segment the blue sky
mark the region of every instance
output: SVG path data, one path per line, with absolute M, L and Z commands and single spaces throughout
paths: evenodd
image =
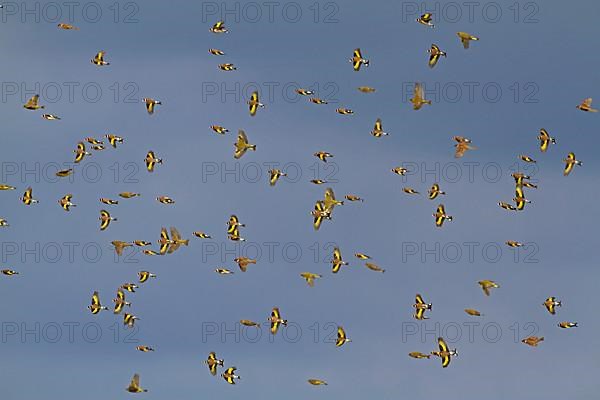
M 593 225 L 594 201 L 598 194 L 597 116 L 574 108 L 586 96 L 600 99 L 598 74 L 588 72 L 600 59 L 596 47 L 598 2 L 517 2 L 518 8 L 498 2 L 479 2 L 471 18 L 464 4 L 455 18 L 452 3 L 281 2 L 274 5 L 272 19 L 265 3 L 153 1 L 76 4 L 72 21 L 61 4 L 59 21 L 48 3 L 17 3 L 6 3 L 2 13 L 2 135 L 0 183 L 15 185 L 18 190 L 0 192 L 0 216 L 12 225 L 1 229 L 1 267 L 19 270 L 20 276 L 0 278 L 1 372 L 2 399 L 30 399 L 42 388 L 48 398 L 126 398 L 125 388 L 134 372 L 140 373 L 147 399 L 197 397 L 198 393 L 226 398 L 332 398 L 430 398 L 458 393 L 464 398 L 502 399 L 524 395 L 531 399 L 588 398 L 600 388 L 595 376 L 600 366 L 593 343 L 598 329 L 594 253 L 598 244 Z M 133 281 L 143 268 L 159 275 L 128 297 L 139 320 L 133 332 L 122 328 L 121 317 L 106 311 L 94 317 L 86 308 L 95 289 L 108 306 L 121 283 Z M 157 240 L 162 226 L 175 226 L 191 243 L 170 256 L 150 257 L 137 253 L 115 258 L 110 241 Z M 55 179 L 56 166 L 72 163 L 77 142 L 89 136 L 100 138 L 109 131 L 125 138 L 124 145 L 95 153 L 76 166 L 73 178 Z M 532 202 L 523 212 L 509 213 L 496 205 L 515 196 L 511 171 L 529 168 L 517 159 L 523 153 L 538 160 L 536 169 L 526 169 L 540 186 L 525 192 Z M 329 185 L 339 198 L 348 192 L 365 198 L 365 202 L 344 204 L 315 233 L 309 212 Z M 259 338 L 235 325 L 241 318 L 264 322 L 275 305 L 291 325 L 271 339 L 265 325 Z M 202 361 L 211 350 L 237 368 L 242 380 L 234 387 L 211 375 Z M 438 360 L 413 360 L 408 352 L 433 350 L 441 333 L 460 353 L 445 370 Z M 143 195 L 108 208 L 118 220 L 102 233 L 99 229 L 100 196 L 113 198 L 126 189 Z M 423 82 L 433 104 L 413 112 L 407 94 L 415 81 Z M 258 150 L 233 160 L 236 130 L 243 128 Z M 237 213 L 247 241 L 240 245 L 226 240 L 226 220 Z M 61 116 L 61 121 L 47 121 L 21 105 L 38 91 L 46 112 Z M 414 293 L 421 293 L 434 307 L 423 324 L 412 319 Z M 448 193 L 439 201 L 404 194 L 401 189 L 407 185 L 423 193 L 436 181 Z M 469 136 L 477 148 L 458 160 L 454 159 L 452 135 Z M 333 276 L 328 263 L 334 242 L 351 265 Z M 331 104 L 318 106 L 292 93 L 296 85 L 312 88 Z M 266 107 L 250 118 L 244 101 L 256 86 Z M 427 67 L 427 50 L 433 42 L 449 54 L 432 70 Z M 437 229 L 431 215 L 441 200 L 454 220 Z M 338 349 L 327 339 L 338 323 L 353 341 Z M 535 137 L 543 126 L 558 142 L 542 155 Z M 414 5 L 434 11 L 434 29 L 417 24 Z M 355 73 L 347 60 L 358 46 L 371 65 Z M 572 150 L 584 164 L 563 178 L 563 158 Z M 142 160 L 150 148 L 165 161 L 150 175 Z M 386 274 L 369 271 L 353 254 L 367 252 Z M 275 164 L 290 173 L 270 188 L 266 172 Z M 564 304 L 553 317 L 541 305 L 547 296 L 557 296 Z M 259 260 L 242 274 L 232 259 L 241 253 Z M 476 281 L 493 279 L 502 286 L 485 298 Z M 207 30 L 225 11 L 227 34 L 215 35 Z M 40 203 L 26 208 L 18 199 L 29 185 Z M 379 116 L 390 136 L 377 139 L 368 134 Z M 98 50 L 106 50 L 110 66 L 99 68 L 89 62 Z M 455 32 L 464 30 L 481 38 L 463 49 Z M 153 97 L 164 103 L 149 117 L 140 98 Z M 70 192 L 77 206 L 66 214 L 56 200 Z M 324 274 L 312 289 L 298 275 L 304 271 Z M 532 333 L 546 338 L 536 349 L 519 341 Z M 335 154 L 327 166 L 312 156 L 319 149 Z M 414 169 L 403 179 L 389 169 L 404 164 Z M 528 243 L 518 254 L 503 243 L 508 239 Z M 177 203 L 169 207 L 154 200 L 159 194 L 171 196 Z M 463 308 L 475 308 L 486 314 L 477 320 L 465 314 Z M 72 22 L 80 31 L 57 30 L 57 22 Z M 223 137 L 209 130 L 216 123 L 231 130 Z M 560 330 L 557 322 L 577 321 L 578 329 Z M 156 347 L 154 354 L 135 351 L 138 343 Z M 239 69 L 225 73 L 216 66 L 231 61 Z M 307 378 L 325 379 L 328 387 L 311 387 Z M 206 241 L 191 236 L 198 229 L 213 235 Z M 376 93 L 362 94 L 355 88 L 365 85 L 376 87 Z M 334 113 L 337 106 L 355 110 L 350 117 Z M 236 271 L 229 277 L 215 274 L 217 266 Z M 316 187 L 308 181 L 318 177 L 332 183 Z M 209 47 L 226 51 L 222 58 L 208 54 Z

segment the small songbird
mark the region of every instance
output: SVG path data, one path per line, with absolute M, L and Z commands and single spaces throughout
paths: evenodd
M 402 189 L 404 193 L 411 194 L 420 194 L 419 192 L 414 189 L 410 187 L 403 187 Z
M 382 122 L 380 118 L 378 118 L 375 123 L 373 130 L 371 131 L 371 135 L 378 138 L 382 136 L 386 136 L 389 134 L 388 133 L 383 131 L 382 124 Z
M 370 262 L 366 262 L 365 265 L 367 268 L 373 271 L 378 272 L 385 273 L 385 269 L 382 268 L 375 264 Z
M 490 289 L 493 288 L 499 288 L 499 285 L 493 281 L 489 280 L 482 280 L 478 282 L 486 296 L 489 296 L 490 294 Z
M 321 278 L 323 276 L 318 274 L 308 272 L 304 272 L 299 275 L 306 280 L 307 283 L 311 288 L 312 286 L 313 288 L 315 279 Z
M 127 242 L 115 240 L 110 243 L 114 246 L 116 254 L 119 256 L 121 256 L 123 252 L 123 251 L 126 247 L 130 247 L 134 245 L 132 244 Z
M 148 271 L 139 271 L 138 274 L 139 281 L 140 283 L 144 283 L 150 278 L 155 278 L 158 276 Z
M 130 328 L 133 328 L 136 320 L 138 320 L 140 319 L 136 316 L 131 314 L 125 313 L 124 314 L 124 319 L 123 317 L 124 324 Z
M 217 21 L 209 30 L 210 32 L 218 34 L 221 33 L 228 33 L 228 31 L 225 27 L 224 25 L 224 21 Z
M 439 351 L 432 351 L 431 354 L 441 358 L 442 362 L 442 367 L 445 368 L 448 366 L 453 356 L 457 356 L 458 354 L 456 349 L 450 350 L 443 338 L 439 336 L 438 343 Z
M 326 162 L 328 157 L 335 157 L 331 153 L 323 151 L 319 151 L 315 153 L 314 152 L 314 156 L 320 159 L 321 161 Z
M 598 112 L 598 110 L 593 108 L 592 107 L 592 98 L 585 98 L 580 104 L 576 106 L 576 108 L 582 111 L 591 112 Z
M 355 71 L 359 71 L 362 65 L 365 65 L 365 67 L 368 67 L 370 63 L 368 59 L 364 59 L 361 52 L 360 48 L 357 48 L 354 50 L 353 57 L 348 61 L 353 64 L 353 67 Z
M 222 126 L 218 125 L 211 125 L 211 129 L 218 134 L 220 134 L 222 135 L 230 131 Z
M 116 298 L 112 300 L 115 303 L 113 311 L 114 314 L 120 314 L 124 307 L 126 306 L 131 307 L 131 303 L 126 301 L 126 297 L 124 292 L 122 288 L 118 288 Z
M 353 202 L 360 201 L 360 202 L 364 202 L 364 199 L 358 196 L 350 194 L 347 194 L 344 196 L 346 200 Z
M 145 102 L 145 103 L 148 114 L 152 115 L 154 113 L 154 109 L 156 105 L 162 105 L 161 101 L 156 100 L 152 98 L 144 98 L 141 100 Z
M 343 261 L 340 249 L 337 247 L 335 247 L 333 253 L 333 257 L 331 261 L 330 262 L 332 265 L 332 271 L 333 273 L 337 273 L 340 269 L 341 267 L 345 265 L 349 265 L 348 262 Z
M 76 207 L 76 204 L 72 203 L 71 200 L 73 196 L 72 194 L 68 194 L 59 199 L 58 201 L 59 205 L 66 211 L 70 211 L 70 207 Z
M 523 181 L 520 184 L 524 187 L 537 189 L 538 187 L 538 186 L 532 183 Z
M 105 136 L 109 142 L 112 147 L 117 148 L 117 144 L 123 144 L 124 140 L 123 138 L 112 134 L 106 134 Z
M 107 205 L 118 205 L 119 203 L 119 201 L 118 200 L 114 200 L 107 198 L 100 198 L 100 202 Z
M 153 250 L 147 249 L 148 250 L 143 250 L 143 254 L 150 256 L 153 256 L 164 255 L 159 252 L 157 252 Z
M 246 135 L 244 131 L 240 129 L 238 132 L 237 140 L 234 144 L 235 148 L 234 159 L 240 159 L 246 152 L 248 150 L 256 151 L 256 145 L 250 144 Z
M 39 201 L 38 200 L 33 198 L 32 195 L 32 188 L 30 187 L 28 187 L 21 198 L 21 200 L 25 205 L 29 205 L 37 203 L 39 203 Z
M 101 223 L 100 226 L 100 230 L 103 231 L 107 229 L 111 222 L 112 221 L 117 221 L 117 219 L 111 216 L 109 212 L 105 210 L 101 210 L 99 219 Z
M 102 145 L 105 143 L 102 141 L 100 141 L 92 137 L 86 137 L 85 140 L 87 142 L 90 144 L 95 145 Z
M 314 91 L 306 89 L 300 88 L 299 88 L 295 90 L 296 93 L 303 96 L 309 96 L 314 94 Z
M 202 239 L 210 239 L 213 238 L 209 235 L 201 231 L 195 231 L 194 230 L 193 235 Z
M 274 335 L 276 334 L 279 328 L 280 324 L 286 326 L 287 326 L 288 321 L 284 319 L 281 318 L 280 312 L 278 307 L 274 307 L 270 316 L 267 321 L 270 322 L 270 332 Z
M 337 108 L 336 111 L 338 114 L 345 115 L 349 115 L 354 114 L 354 111 L 350 109 L 346 108 Z
M 432 21 L 432 18 L 433 14 L 429 13 L 424 13 L 426 14 L 422 14 L 418 19 L 417 17 L 416 22 L 421 23 L 419 24 L 425 25 L 432 28 L 434 27 L 434 25 Z
M 230 384 L 235 384 L 235 379 L 241 379 L 240 376 L 236 375 L 235 372 L 237 370 L 236 367 L 229 367 L 227 370 L 220 375 Z
M 0 227 L 6 227 L 10 226 L 7 220 L 3 218 L 0 218 Z
M 267 172 L 270 174 L 270 178 L 269 180 L 270 186 L 275 186 L 275 185 L 280 177 L 285 176 L 283 177 L 287 176 L 287 173 L 283 173 L 281 170 L 277 169 L 272 169 Z
M 99 293 L 95 290 L 92 296 L 91 305 L 88 306 L 88 308 L 91 312 L 93 314 L 97 314 L 101 311 L 103 310 L 107 310 L 109 309 L 105 306 L 101 305 L 101 303 L 99 297 Z
M 526 200 L 523 190 L 520 186 L 516 186 L 515 191 L 515 196 L 512 201 L 515 201 L 516 207 L 516 209 L 520 211 L 524 209 L 526 203 L 531 203 L 531 201 L 527 199 Z
M 63 169 L 65 170 L 61 170 L 57 171 L 55 175 L 58 177 L 67 177 L 73 174 L 74 170 L 72 169 Z
M 502 202 L 498 202 L 498 204 L 501 208 L 512 211 L 516 211 L 517 210 L 516 207 L 508 203 L 504 202 L 500 201 Z
M 126 389 L 128 392 L 133 393 L 137 393 L 148 392 L 148 390 L 140 387 L 140 377 L 137 373 L 135 374 L 134 374 L 132 379 L 129 385 Z
M 139 247 L 143 247 L 150 246 L 152 243 L 148 241 L 139 240 L 135 240 L 133 243 L 137 246 Z
M 245 326 L 252 327 L 259 327 L 260 325 L 260 324 L 251 320 L 243 319 L 241 321 L 240 319 L 240 324 L 241 324 Z
M 477 310 L 468 308 L 464 310 L 468 315 L 475 316 L 480 316 L 484 315 L 482 314 Z
M 521 186 L 523 182 L 523 180 L 527 179 L 531 179 L 531 177 L 520 172 L 513 172 L 511 175 L 514 179 L 517 186 Z
M 396 167 L 390 170 L 392 171 L 392 172 L 402 176 L 405 176 L 406 173 L 410 171 L 409 170 L 403 167 Z
M 92 63 L 98 66 L 106 66 L 111 64 L 109 63 L 104 60 L 104 55 L 107 53 L 104 51 L 99 51 L 91 61 L 91 63 Z
M 366 86 L 361 86 L 357 88 L 360 92 L 365 93 L 372 93 L 376 91 L 376 89 L 372 87 Z
M 524 244 L 517 241 L 508 240 L 508 241 L 504 242 L 510 247 L 515 247 L 513 248 L 520 247 L 524 246 Z
M 453 139 L 458 142 L 455 145 L 455 158 L 459 158 L 463 157 L 467 150 L 474 150 L 477 148 L 471 145 L 471 141 L 470 139 L 459 136 L 454 136 Z
M 188 246 L 189 244 L 189 239 L 183 239 L 180 234 L 178 230 L 174 227 L 170 227 L 171 238 L 171 242 L 168 249 L 168 254 L 171 254 L 177 250 L 178 250 L 181 245 Z
M 130 192 L 123 192 L 119 193 L 119 195 L 120 197 L 125 198 L 127 199 L 141 196 L 141 194 L 140 193 Z
M 421 109 L 423 105 L 427 104 L 430 105 L 432 104 L 431 100 L 426 100 L 425 97 L 424 89 L 422 85 L 422 84 L 417 82 L 414 87 L 413 96 L 414 97 L 410 99 L 410 101 L 413 105 L 413 110 L 417 110 Z
M 470 41 L 477 41 L 480 39 L 479 38 L 465 32 L 457 32 L 457 34 L 461 41 L 463 45 L 464 49 L 468 49 L 470 44 Z
M 308 379 L 308 383 L 315 386 L 323 385 L 327 385 L 329 384 L 325 381 L 320 379 Z
M 544 302 L 543 304 L 546 308 L 550 314 L 555 315 L 556 313 L 556 307 L 560 307 L 562 306 L 562 302 L 556 299 L 556 297 L 548 297 Z
M 351 339 L 347 338 L 345 331 L 342 326 L 338 326 L 337 329 L 337 336 L 336 343 L 335 343 L 337 347 L 341 347 L 343 345 L 348 342 L 351 342 Z
M 247 266 L 251 264 L 256 264 L 257 260 L 242 256 L 238 257 L 233 260 L 238 264 L 238 266 L 242 272 L 246 272 L 247 270 Z
M 368 260 L 372 258 L 370 256 L 363 253 L 355 253 L 354 256 L 359 259 L 364 260 Z
M 126 290 L 129 292 L 133 293 L 137 292 L 134 290 L 140 287 L 139 286 L 133 283 L 125 283 L 121 285 L 121 288 Z
M 529 163 L 536 163 L 537 161 L 530 157 L 526 155 L 520 155 L 519 158 L 523 161 Z
M 157 199 L 157 201 L 163 204 L 169 204 L 167 205 L 174 204 L 175 204 L 175 201 L 171 198 L 167 196 L 159 196 L 155 199 Z
M 415 319 L 420 320 L 429 319 L 424 315 L 426 310 L 430 310 L 432 309 L 432 305 L 431 303 L 427 303 L 425 302 L 420 294 L 416 294 L 415 298 L 415 302 L 413 305 L 414 309 L 415 307 L 415 312 L 413 316 Z
M 136 346 L 136 350 L 143 352 L 151 352 L 156 351 L 152 347 L 144 345 L 138 345 L 140 346 Z
M 325 100 L 318 98 L 312 97 L 314 98 L 310 98 L 309 101 L 315 104 L 327 104 L 329 103 Z
M 429 354 L 425 354 L 421 352 L 410 352 L 408 355 L 413 358 L 418 359 L 428 359 L 432 356 Z
M 447 194 L 445 192 L 440 190 L 440 188 L 439 184 L 436 183 L 435 182 L 429 190 L 428 195 L 430 200 L 436 199 L 435 198 L 439 195 L 443 195 Z
M 447 56 L 445 52 L 440 49 L 437 45 L 433 44 L 432 44 L 430 49 L 427 52 L 431 54 L 430 55 L 428 63 L 429 67 L 432 68 L 436 65 L 440 57 L 445 57 Z
M 233 274 L 234 272 L 224 268 L 218 268 L 214 270 L 219 274 L 224 275 Z
M 539 130 L 541 131 L 537 137 L 539 141 L 540 139 L 540 148 L 542 152 L 546 152 L 548 148 L 549 144 L 556 144 L 556 139 L 550 136 L 547 131 L 543 128 Z
M 562 160 L 565 162 L 564 176 L 568 176 L 572 170 L 575 165 L 581 166 L 582 164 L 583 163 L 575 158 L 575 154 L 572 152 L 570 152 L 565 159 Z
M 324 197 L 324 203 L 325 209 L 329 210 L 333 210 L 336 205 L 344 205 L 344 201 L 340 201 L 336 199 L 334 192 L 332 188 L 328 188 L 325 190 Z
M 105 149 L 105 146 L 103 145 L 92 145 L 91 148 L 95 151 L 101 151 Z
M 204 362 L 208 366 L 210 373 L 214 376 L 216 376 L 217 371 L 217 367 L 219 366 L 223 367 L 224 365 L 224 360 L 222 359 L 218 359 L 215 352 L 210 352 L 207 358 Z
M 315 230 L 319 229 L 323 219 L 331 220 L 331 210 L 326 208 L 323 201 L 319 200 L 315 203 L 314 210 L 310 213 L 313 217 L 313 226 Z
M 61 118 L 56 115 L 52 114 L 42 114 L 41 117 L 47 120 L 61 120 Z
M 37 94 L 33 96 L 22 106 L 26 109 L 30 110 L 34 110 L 43 109 L 46 107 L 42 105 L 39 105 L 39 94 Z
M 217 49 L 212 48 L 208 50 L 210 54 L 220 56 L 225 54 L 224 52 L 218 49 Z
M 537 347 L 539 343 L 543 341 L 545 337 L 530 336 L 520 341 L 523 343 L 533 347 Z
M 237 70 L 237 67 L 233 66 L 235 65 L 231 63 L 222 63 L 224 64 L 219 64 L 218 66 L 221 70 L 226 71 L 230 71 Z
M 557 325 L 561 328 L 566 329 L 571 328 L 578 327 L 578 323 L 574 322 L 561 322 Z
M 16 187 L 9 185 L 4 184 L 0 184 L 0 190 L 4 191 L 5 190 L 15 190 L 16 188 Z
M 257 91 L 254 91 L 251 95 L 251 96 L 250 100 L 246 103 L 249 105 L 249 111 L 251 116 L 255 116 L 258 109 L 259 108 L 263 108 L 266 106 L 260 102 L 259 99 L 259 95 Z
M 1 273 L 4 275 L 9 276 L 17 275 L 19 274 L 18 272 L 11 269 L 2 269 L 0 272 Z
M 238 217 L 234 214 L 232 214 L 229 219 L 227 223 L 228 229 L 227 233 L 232 233 L 236 228 L 241 227 L 245 227 L 245 224 L 239 222 L 239 221 Z
M 320 179 L 312 179 L 314 180 L 310 180 L 310 182 L 316 185 L 320 185 L 322 184 L 329 183 L 328 181 Z
M 76 149 L 72 151 L 77 155 L 74 161 L 76 163 L 77 163 L 81 162 L 84 158 L 85 156 L 89 156 L 93 155 L 90 152 L 86 151 L 86 148 L 84 142 L 79 142 Z
M 435 223 L 437 227 L 442 227 L 443 224 L 445 220 L 452 221 L 453 217 L 449 215 L 446 214 L 445 209 L 443 204 L 440 204 L 437 209 L 435 213 L 433 215 L 435 218 Z
M 70 24 L 64 23 L 60 23 L 57 25 L 59 29 L 68 30 L 79 30 L 79 28 L 74 26 Z
M 163 160 L 159 158 L 156 158 L 155 154 L 151 149 L 147 154 L 144 161 L 145 161 L 147 169 L 149 172 L 153 172 L 156 164 L 162 164 Z

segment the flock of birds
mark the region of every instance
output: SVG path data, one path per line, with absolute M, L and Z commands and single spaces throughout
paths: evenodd
M 150 256 L 160 256 L 173 253 L 183 245 L 188 247 L 189 239 L 184 239 L 175 227 L 161 229 L 157 251 L 147 247 L 153 244 L 145 240 L 123 241 L 115 240 L 111 242 L 119 257 L 126 247 L 135 246 L 143 248 L 143 253 Z M 119 286 L 114 300 L 113 314 L 122 315 L 125 326 L 133 327 L 139 317 L 124 311 L 132 306 L 126 299 L 126 292 L 133 293 L 142 285 L 157 275 L 149 271 L 139 271 L 136 283 L 128 282 Z M 530 182 L 530 176 L 515 171 L 512 175 L 515 181 L 515 196 L 512 203 L 501 201 L 497 204 L 506 211 L 522 211 L 530 201 L 526 197 L 523 188 L 537 189 L 537 185 Z M 332 188 L 326 188 L 323 199 L 316 200 L 312 213 L 314 230 L 319 229 L 323 221 L 332 219 L 332 214 L 336 206 L 342 206 L 345 201 L 337 200 Z M 456 349 L 450 349 L 445 340 L 441 337 L 437 341 L 438 348 L 428 353 L 410 352 L 409 356 L 416 359 L 428 359 L 433 356 L 441 358 L 442 367 L 446 368 L 458 353 Z M 80 163 L 91 154 L 85 143 L 94 151 L 105 150 L 105 142 L 92 137 L 88 137 L 76 144 L 74 163 Z M 256 151 L 256 145 L 251 143 L 243 130 L 239 130 L 233 156 L 239 160 L 248 151 Z M 244 241 L 240 231 L 245 226 L 236 215 L 231 215 L 227 224 L 227 238 L 232 241 Z M 431 312 L 432 304 L 425 301 L 421 295 L 417 294 L 413 306 L 415 310 L 413 315 L 416 320 L 427 319 L 426 313 Z M 467 151 L 476 149 L 469 138 L 454 135 L 456 159 L 463 157 Z M 431 101 L 426 99 L 422 85 L 416 82 L 411 102 L 415 111 L 426 105 L 431 105 Z M 287 326 L 287 320 L 282 318 L 279 308 L 274 307 L 268 319 L 271 334 L 275 335 L 281 326 Z M 443 204 L 439 204 L 433 214 L 435 226 L 441 228 L 445 221 L 452 221 L 453 217 L 447 213 Z M 215 352 L 210 352 L 205 362 L 211 374 L 216 375 L 219 367 L 224 367 L 224 360 L 218 358 Z M 331 258 L 332 273 L 337 273 L 349 263 L 343 259 L 340 249 L 336 247 Z M 360 49 L 355 49 L 350 62 L 356 72 L 369 65 L 369 60 L 364 58 Z M 541 152 L 545 153 L 556 141 L 545 129 L 541 129 L 538 137 Z M 94 291 L 88 309 L 94 315 L 109 309 L 101 301 L 98 291 Z M 429 50 L 429 67 L 434 68 L 440 59 L 447 56 L 435 43 Z M 99 227 L 103 232 L 116 220 L 107 209 L 100 209 Z M 148 172 L 153 172 L 155 168 L 163 162 L 153 151 L 148 151 L 144 160 Z M 564 160 L 564 175 L 568 176 L 576 165 L 582 165 L 573 152 L 569 152 Z M 256 90 L 247 102 L 251 116 L 255 116 L 258 110 L 265 107 L 260 101 L 259 94 Z M 229 384 L 235 384 L 240 377 L 235 366 L 230 366 L 221 373 L 221 377 Z M 354 257 L 365 262 L 365 267 L 384 274 L 385 270 L 371 261 L 371 256 L 357 252 Z M 553 316 L 563 303 L 551 295 L 542 303 Z M 39 202 L 34 196 L 32 187 L 27 187 L 20 199 L 27 207 Z M 73 194 L 66 194 L 57 202 L 67 213 L 75 206 Z M 305 96 L 314 104 L 328 104 L 325 100 L 315 97 L 313 91 L 300 88 L 295 91 L 300 95 Z M 34 111 L 46 108 L 40 102 L 39 94 L 29 99 L 23 108 Z M 469 49 L 471 41 L 479 41 L 478 37 L 465 32 L 457 32 L 464 49 Z M 338 326 L 335 346 L 340 347 L 351 341 L 342 326 Z M 140 376 L 135 374 L 126 390 L 133 393 L 146 392 L 140 385 Z M 90 61 L 100 68 L 111 64 L 105 60 L 106 52 L 100 50 Z M 256 264 L 256 260 L 241 256 L 234 259 L 241 271 L 245 272 L 250 264 Z M 151 98 L 142 98 L 148 114 L 153 114 L 161 101 Z M 389 135 L 384 131 L 381 119 L 377 119 L 370 134 L 376 138 Z M 492 289 L 499 288 L 499 284 L 490 280 L 482 280 L 478 282 L 487 297 Z M 428 191 L 428 199 L 433 200 L 446 194 L 436 182 Z M 124 143 L 124 138 L 109 133 L 104 136 L 109 145 L 115 148 Z M 322 275 L 310 272 L 299 274 L 311 288 Z M 592 106 L 592 98 L 587 98 L 576 106 L 580 111 L 597 112 Z M 273 187 L 285 173 L 278 169 L 271 169 L 269 183 Z M 544 337 L 530 336 L 522 339 L 523 343 L 534 347 L 543 341 Z M 223 21 L 219 21 L 210 28 L 211 33 L 220 34 L 228 32 Z M 426 13 L 416 20 L 420 24 L 433 27 L 432 14 Z M 334 155 L 326 151 L 317 151 L 313 155 L 325 163 Z M 103 197 L 99 201 L 106 206 L 117 206 L 120 200 Z M 230 131 L 221 125 L 212 125 L 211 129 L 217 134 L 224 135 Z M 168 196 L 160 196 L 155 199 L 162 204 L 170 205 L 176 202 Z M 557 324 L 564 329 L 578 327 L 577 322 L 564 321 Z M 222 63 L 217 67 L 224 71 L 233 71 L 237 68 L 231 63 Z M 118 195 L 123 199 L 137 198 L 141 193 L 123 192 Z M 71 168 L 59 171 L 55 175 L 63 178 L 71 175 L 75 171 Z M 409 171 L 401 166 L 391 168 L 393 173 L 403 176 Z M 482 317 L 483 313 L 468 307 L 465 311 L 469 316 Z M 327 385 L 326 380 L 311 378 L 307 382 L 312 385 Z M 244 319 L 239 322 L 244 326 L 259 327 L 260 323 Z M 211 239 L 210 235 L 202 231 L 197 231 L 192 234 L 201 239 Z M 60 23 L 57 28 L 65 30 L 78 30 L 74 25 Z M 409 195 L 421 195 L 418 191 L 410 187 L 404 187 L 403 192 Z M 6 276 L 19 275 L 18 271 L 2 268 L 1 273 Z M 352 202 L 365 200 L 360 197 L 346 193 L 345 199 Z M 336 112 L 343 115 L 352 115 L 353 111 L 346 108 L 337 108 Z M 527 155 L 519 155 L 520 159 L 527 163 L 536 163 L 535 159 Z M 225 52 L 211 47 L 209 54 L 216 56 L 224 56 Z M 223 275 L 234 274 L 231 270 L 218 267 L 215 272 Z M 142 352 L 155 351 L 151 346 L 140 345 L 135 348 Z M 45 120 L 60 120 L 59 116 L 52 114 L 41 114 Z M 376 92 L 375 88 L 362 86 L 357 89 L 363 93 Z M 505 243 L 511 247 L 521 247 L 523 243 L 510 240 Z M 13 190 L 17 187 L 2 183 L 0 190 Z M 314 179 L 312 183 L 317 185 L 326 184 L 326 180 Z M 7 219 L 0 218 L 0 226 L 9 227 Z

